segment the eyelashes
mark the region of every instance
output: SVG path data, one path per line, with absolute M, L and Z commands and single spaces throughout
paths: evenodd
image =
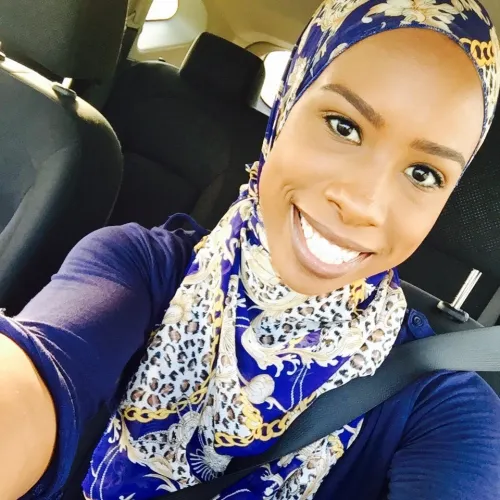
M 349 142 L 356 145 L 360 145 L 362 141 L 362 136 L 360 128 L 352 121 L 342 116 L 331 114 L 325 116 L 324 119 L 328 127 L 333 134 L 342 140 Z
M 445 180 L 443 174 L 428 165 L 422 164 L 416 164 L 418 165 L 413 165 L 407 168 L 404 173 L 410 180 L 412 182 L 420 188 L 425 190 L 442 189 L 445 185 Z

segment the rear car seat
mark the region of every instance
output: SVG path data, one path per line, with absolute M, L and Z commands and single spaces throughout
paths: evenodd
M 88 233 L 106 224 L 120 187 L 122 171 L 122 159 L 119 142 L 111 127 L 101 114 L 69 90 L 34 71 L 7 58 L 2 54 L 0 60 L 0 306 L 10 314 L 15 314 L 49 281 L 73 246 Z M 95 19 L 103 13 L 102 3 L 94 0 L 45 0 L 39 3 L 28 0 L 3 0 L 0 21 L 0 39 L 7 54 L 12 52 L 34 61 L 48 72 L 59 76 L 95 79 L 106 78 L 113 73 L 120 46 L 126 14 L 126 0 L 107 0 L 106 13 L 110 14 L 106 31 L 94 29 Z M 100 58 L 95 57 L 97 46 Z
M 135 221 L 147 227 L 163 224 L 168 217 L 176 212 L 192 213 L 199 223 L 209 228 L 213 227 L 230 204 L 237 197 L 239 185 L 247 181 L 245 165 L 258 159 L 267 121 L 266 116 L 251 107 L 259 96 L 265 74 L 262 60 L 251 53 L 215 35 L 204 32 L 194 44 L 180 70 L 163 62 L 133 63 L 119 75 L 104 111 L 121 140 L 124 154 L 124 183 L 110 223 L 119 224 Z

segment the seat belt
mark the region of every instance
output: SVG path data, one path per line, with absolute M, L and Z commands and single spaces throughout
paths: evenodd
M 149 11 L 154 0 L 130 0 L 124 35 L 123 34 L 122 44 L 118 60 L 118 71 L 120 71 L 126 61 L 145 22 Z
M 495 293 L 479 317 L 478 322 L 485 326 L 493 326 L 498 320 L 500 316 L 500 287 Z
M 263 465 L 295 452 L 338 430 L 356 418 L 370 411 L 424 375 L 438 370 L 496 372 L 500 372 L 500 326 L 475 330 L 444 334 L 411 342 L 394 348 L 386 360 L 372 377 L 358 378 L 339 388 L 329 391 L 321 396 L 292 423 L 290 427 L 274 446 L 264 453 L 251 457 L 242 457 L 233 459 L 225 475 L 214 480 L 160 496 L 156 500 L 211 500 L 221 492 Z
M 122 39 L 122 44 L 118 60 L 117 68 L 117 72 L 121 71 L 122 67 L 126 62 L 129 55 L 133 47 L 140 30 L 137 26 L 131 26 L 127 25 Z
M 104 107 L 109 96 L 116 77 L 126 66 L 129 55 L 135 43 L 137 37 L 140 31 L 140 26 L 135 21 L 136 13 L 135 11 L 127 17 L 127 21 L 122 39 L 122 43 L 118 57 L 115 71 L 113 76 L 97 85 L 93 85 L 81 93 L 81 97 L 95 107 L 100 110 Z

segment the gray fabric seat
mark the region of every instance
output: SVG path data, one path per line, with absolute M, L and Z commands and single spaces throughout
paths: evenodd
M 267 122 L 266 116 L 252 108 L 252 104 L 259 96 L 264 77 L 264 66 L 260 58 L 225 40 L 205 32 L 197 40 L 180 69 L 161 62 L 133 63 L 119 75 L 104 111 L 115 129 L 122 143 L 124 155 L 124 184 L 110 223 L 119 224 L 134 221 L 148 227 L 161 224 L 172 214 L 178 212 L 192 213 L 199 223 L 209 228 L 213 227 L 237 196 L 239 186 L 247 180 L 245 165 L 258 159 Z
M 120 187 L 122 172 L 122 158 L 118 139 L 106 119 L 97 111 L 70 91 L 46 78 L 39 73 L 2 55 L 0 59 L 0 106 L 2 110 L 0 121 L 0 306 L 14 314 L 50 280 L 71 248 L 88 233 L 106 224 Z M 14 53 L 27 61 L 34 61 L 49 73 L 63 77 L 104 79 L 113 73 L 120 45 L 125 19 L 126 0 L 110 0 L 107 5 L 116 12 L 107 32 L 99 35 L 92 29 L 94 16 L 100 15 L 103 3 L 90 0 L 75 0 L 34 2 L 22 0 L 3 0 L 0 21 L 0 39 L 7 54 Z M 96 47 L 100 47 L 99 58 L 95 57 Z

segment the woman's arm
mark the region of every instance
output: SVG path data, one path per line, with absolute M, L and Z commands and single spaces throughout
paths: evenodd
M 123 369 L 133 356 L 144 344 L 147 334 L 161 318 L 162 313 L 178 285 L 191 254 L 194 239 L 181 232 L 172 234 L 164 229 L 149 231 L 134 224 L 122 227 L 105 228 L 89 236 L 76 246 L 49 285 L 14 319 L 0 315 L 0 398 L 0 499 L 18 498 L 36 484 L 25 498 L 46 498 L 58 491 L 68 476 L 77 447 L 79 437 L 87 422 L 103 404 L 109 404 L 114 397 Z
M 0 498 L 7 500 L 15 500 L 31 489 L 47 468 L 54 449 L 56 437 L 56 414 L 52 399 L 48 390 L 30 359 L 18 345 L 5 336 L 0 336 L 0 494 Z
M 406 425 L 404 434 L 398 450 L 393 457 L 389 473 L 389 500 L 426 499 L 453 500 L 496 500 L 500 498 L 500 400 L 479 376 L 469 373 L 444 374 L 436 378 L 420 394 Z

